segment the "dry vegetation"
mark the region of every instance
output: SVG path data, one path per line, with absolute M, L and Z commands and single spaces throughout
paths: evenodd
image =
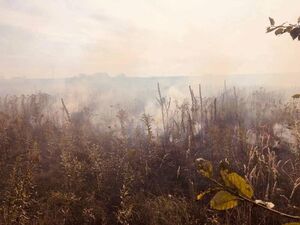
M 226 89 L 219 96 L 206 98 L 202 97 L 201 88 L 197 91 L 190 89 L 190 100 L 180 104 L 162 95 L 159 86 L 158 105 L 161 110 L 161 123 L 146 113 L 135 118 L 135 123 L 125 110 L 119 110 L 114 117 L 118 126 L 101 127 L 92 122 L 92 115 L 87 108 L 75 116 L 62 101 L 58 108 L 54 108 L 56 100 L 52 97 L 41 93 L 29 96 L 7 96 L 0 99 L 0 200 L 0 224 L 61 225 L 107 224 L 138 225 L 181 225 L 212 224 L 219 225 L 282 224 L 291 220 L 243 201 L 238 207 L 224 211 L 217 211 L 209 208 L 209 196 L 198 202 L 195 198 L 199 192 L 206 190 L 213 185 L 198 174 L 195 165 L 195 160 L 200 157 L 211 161 L 217 169 L 221 160 L 227 158 L 230 163 L 230 168 L 245 177 L 254 189 L 255 198 L 274 203 L 277 210 L 294 215 L 300 215 L 300 148 L 299 106 L 297 96 L 287 102 L 275 93 L 260 89 L 249 94 L 236 88 Z M 156 132 L 155 126 L 162 127 L 162 132 Z M 64 117 L 60 117 L 60 112 L 64 112 Z

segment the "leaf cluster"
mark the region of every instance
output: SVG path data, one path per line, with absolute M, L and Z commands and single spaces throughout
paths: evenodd
M 284 23 L 280 25 L 275 25 L 275 20 L 269 16 L 270 26 L 268 26 L 266 32 L 269 33 L 274 31 L 275 35 L 281 35 L 285 33 L 289 33 L 293 40 L 298 39 L 300 42 L 300 18 L 299 16 L 298 20 L 296 24 L 288 24 Z
M 254 191 L 251 185 L 242 177 L 238 174 L 234 172 L 230 172 L 230 170 L 223 161 L 220 167 L 219 174 L 222 179 L 222 183 L 220 183 L 212 177 L 213 173 L 213 166 L 211 162 L 201 158 L 197 160 L 198 171 L 202 176 L 206 177 L 216 183 L 222 190 L 218 189 L 218 191 L 210 201 L 210 205 L 212 209 L 221 210 L 225 210 L 233 208 L 237 206 L 239 202 L 240 198 L 239 196 L 243 196 L 250 199 L 254 196 Z M 208 190 L 197 195 L 197 200 L 203 199 L 201 198 L 205 195 L 216 189 Z
M 275 206 L 272 202 L 267 202 L 260 200 L 254 200 L 254 192 L 253 188 L 249 182 L 244 178 L 237 173 L 230 170 L 229 164 L 227 160 L 223 160 L 220 164 L 219 175 L 221 178 L 221 183 L 213 177 L 213 166 L 211 162 L 204 159 L 200 158 L 196 160 L 197 165 L 197 169 L 200 174 L 216 184 L 217 188 L 209 189 L 205 191 L 198 194 L 196 198 L 200 200 L 206 195 L 212 192 L 216 192 L 210 201 L 210 207 L 213 209 L 222 211 L 223 210 L 228 210 L 234 208 L 238 206 L 240 201 L 245 201 L 261 207 L 265 209 L 269 210 L 280 215 L 295 219 L 299 219 L 299 217 L 282 213 L 272 208 Z M 287 223 L 283 225 L 300 225 L 300 223 Z

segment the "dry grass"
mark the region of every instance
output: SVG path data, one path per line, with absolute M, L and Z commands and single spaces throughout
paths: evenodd
M 284 223 L 284 219 L 245 204 L 235 209 L 224 212 L 217 212 L 210 209 L 206 198 L 200 202 L 194 201 L 197 193 L 208 188 L 210 184 L 196 173 L 194 162 L 196 158 L 203 157 L 213 162 L 216 168 L 221 159 L 227 158 L 230 162 L 232 169 L 245 176 L 254 187 L 256 198 L 274 202 L 277 209 L 294 214 L 300 214 L 300 175 L 298 105 L 294 102 L 282 103 L 278 96 L 261 89 L 250 94 L 244 94 L 237 89 L 226 90 L 219 96 L 212 98 L 203 98 L 200 88 L 199 98 L 190 88 L 191 101 L 171 106 L 170 100 L 159 92 L 159 103 L 163 119 L 162 124 L 157 124 L 150 115 L 128 115 L 123 109 L 116 113 L 116 120 L 119 126 L 103 127 L 95 126 L 87 108 L 76 117 L 67 111 L 67 106 L 62 110 L 54 105 L 56 100 L 45 94 L 38 94 L 30 96 L 8 96 L 0 100 L 0 200 L 0 224 L 56 225 L 109 224 L 177 225 L 184 224 L 233 224 L 242 225 L 259 224 L 263 225 Z M 274 134 L 273 129 L 274 124 L 288 124 L 298 143 L 286 143 Z M 157 127 L 164 128 L 157 133 Z

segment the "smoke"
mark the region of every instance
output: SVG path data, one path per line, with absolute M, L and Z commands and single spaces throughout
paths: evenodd
M 282 140 L 282 141 L 292 145 L 296 145 L 297 144 L 297 140 L 292 130 L 287 128 L 285 125 L 280 124 L 276 123 L 273 127 L 273 131 L 275 136 L 276 136 Z
M 162 129 L 162 120 L 161 109 L 157 101 L 158 93 L 156 84 L 160 82 L 161 94 L 168 102 L 170 99 L 169 117 L 172 118 L 178 115 L 178 106 L 191 102 L 189 86 L 190 85 L 197 100 L 200 95 L 199 85 L 201 85 L 202 96 L 204 100 L 214 97 L 219 96 L 225 89 L 230 90 L 235 86 L 240 95 L 245 97 L 262 85 L 266 86 L 268 90 L 276 90 L 276 92 L 265 93 L 266 102 L 269 95 L 275 98 L 278 93 L 284 93 L 289 99 L 292 94 L 298 93 L 296 88 L 276 87 L 268 87 L 264 82 L 263 78 L 259 80 L 257 75 L 242 76 L 234 75 L 228 77 L 213 75 L 207 75 L 196 77 L 131 77 L 121 76 L 113 77 L 103 74 L 85 75 L 63 79 L 27 79 L 23 78 L 15 79 L 2 79 L 0 83 L 0 96 L 11 95 L 19 95 L 23 94 L 28 95 L 40 92 L 46 93 L 55 97 L 57 101 L 54 105 L 57 111 L 61 114 L 62 110 L 60 99 L 63 98 L 70 114 L 80 115 L 77 113 L 88 110 L 92 121 L 100 126 L 111 126 L 117 123 L 116 116 L 120 110 L 125 110 L 128 115 L 128 120 L 140 120 L 143 113 L 149 114 L 153 118 L 158 129 Z M 244 112 L 245 119 L 250 121 L 255 117 L 250 109 Z M 232 95 L 231 90 L 226 96 Z M 272 113 L 268 109 L 266 113 Z M 245 101 L 252 101 L 250 98 Z M 283 99 L 280 95 L 278 98 Z M 283 136 L 288 138 L 288 135 Z

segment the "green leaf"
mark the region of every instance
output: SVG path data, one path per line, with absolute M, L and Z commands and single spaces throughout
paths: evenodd
M 300 27 L 297 27 L 293 28 L 290 32 L 291 37 L 294 39 L 296 39 L 300 34 Z
M 285 28 L 285 32 L 286 32 L 290 33 L 292 29 L 293 30 L 294 29 L 294 25 L 290 25 Z
M 224 190 L 222 188 L 218 187 L 213 187 L 215 188 L 210 188 L 205 191 L 202 192 L 197 195 L 196 198 L 197 200 L 201 200 L 205 195 L 211 193 L 211 192 L 215 192 L 220 190 Z
M 231 188 L 235 188 L 231 183 L 228 178 L 228 175 L 229 173 L 227 169 L 221 169 L 220 172 L 220 174 L 226 186 Z
M 202 192 L 198 194 L 196 198 L 197 200 L 201 200 L 206 194 L 210 193 L 211 190 L 207 190 L 207 191 Z
M 238 204 L 238 197 L 233 195 L 226 191 L 220 191 L 215 194 L 215 196 L 211 199 L 210 204 L 211 208 L 218 210 L 225 210 L 233 208 L 237 206 Z
M 211 162 L 203 159 L 201 158 L 199 158 L 196 160 L 198 164 L 197 167 L 198 167 L 198 171 L 201 175 L 209 178 L 212 177 L 213 171 L 213 167 Z
M 280 35 L 284 33 L 285 33 L 285 28 L 279 28 L 275 31 L 275 35 Z
M 275 20 L 273 18 L 269 17 L 269 19 L 271 26 L 274 26 L 275 24 Z
M 236 173 L 233 172 L 233 173 L 228 174 L 228 180 L 236 187 L 240 194 L 248 198 L 252 198 L 254 193 L 253 189 L 249 183 L 246 180 Z
M 245 197 L 249 198 L 249 199 L 253 197 L 254 192 L 252 187 L 251 186 L 246 180 L 236 173 L 234 172 L 229 173 L 228 170 L 221 170 L 220 173 L 223 180 L 226 186 L 234 189 L 238 191 L 240 195 L 242 195 Z

